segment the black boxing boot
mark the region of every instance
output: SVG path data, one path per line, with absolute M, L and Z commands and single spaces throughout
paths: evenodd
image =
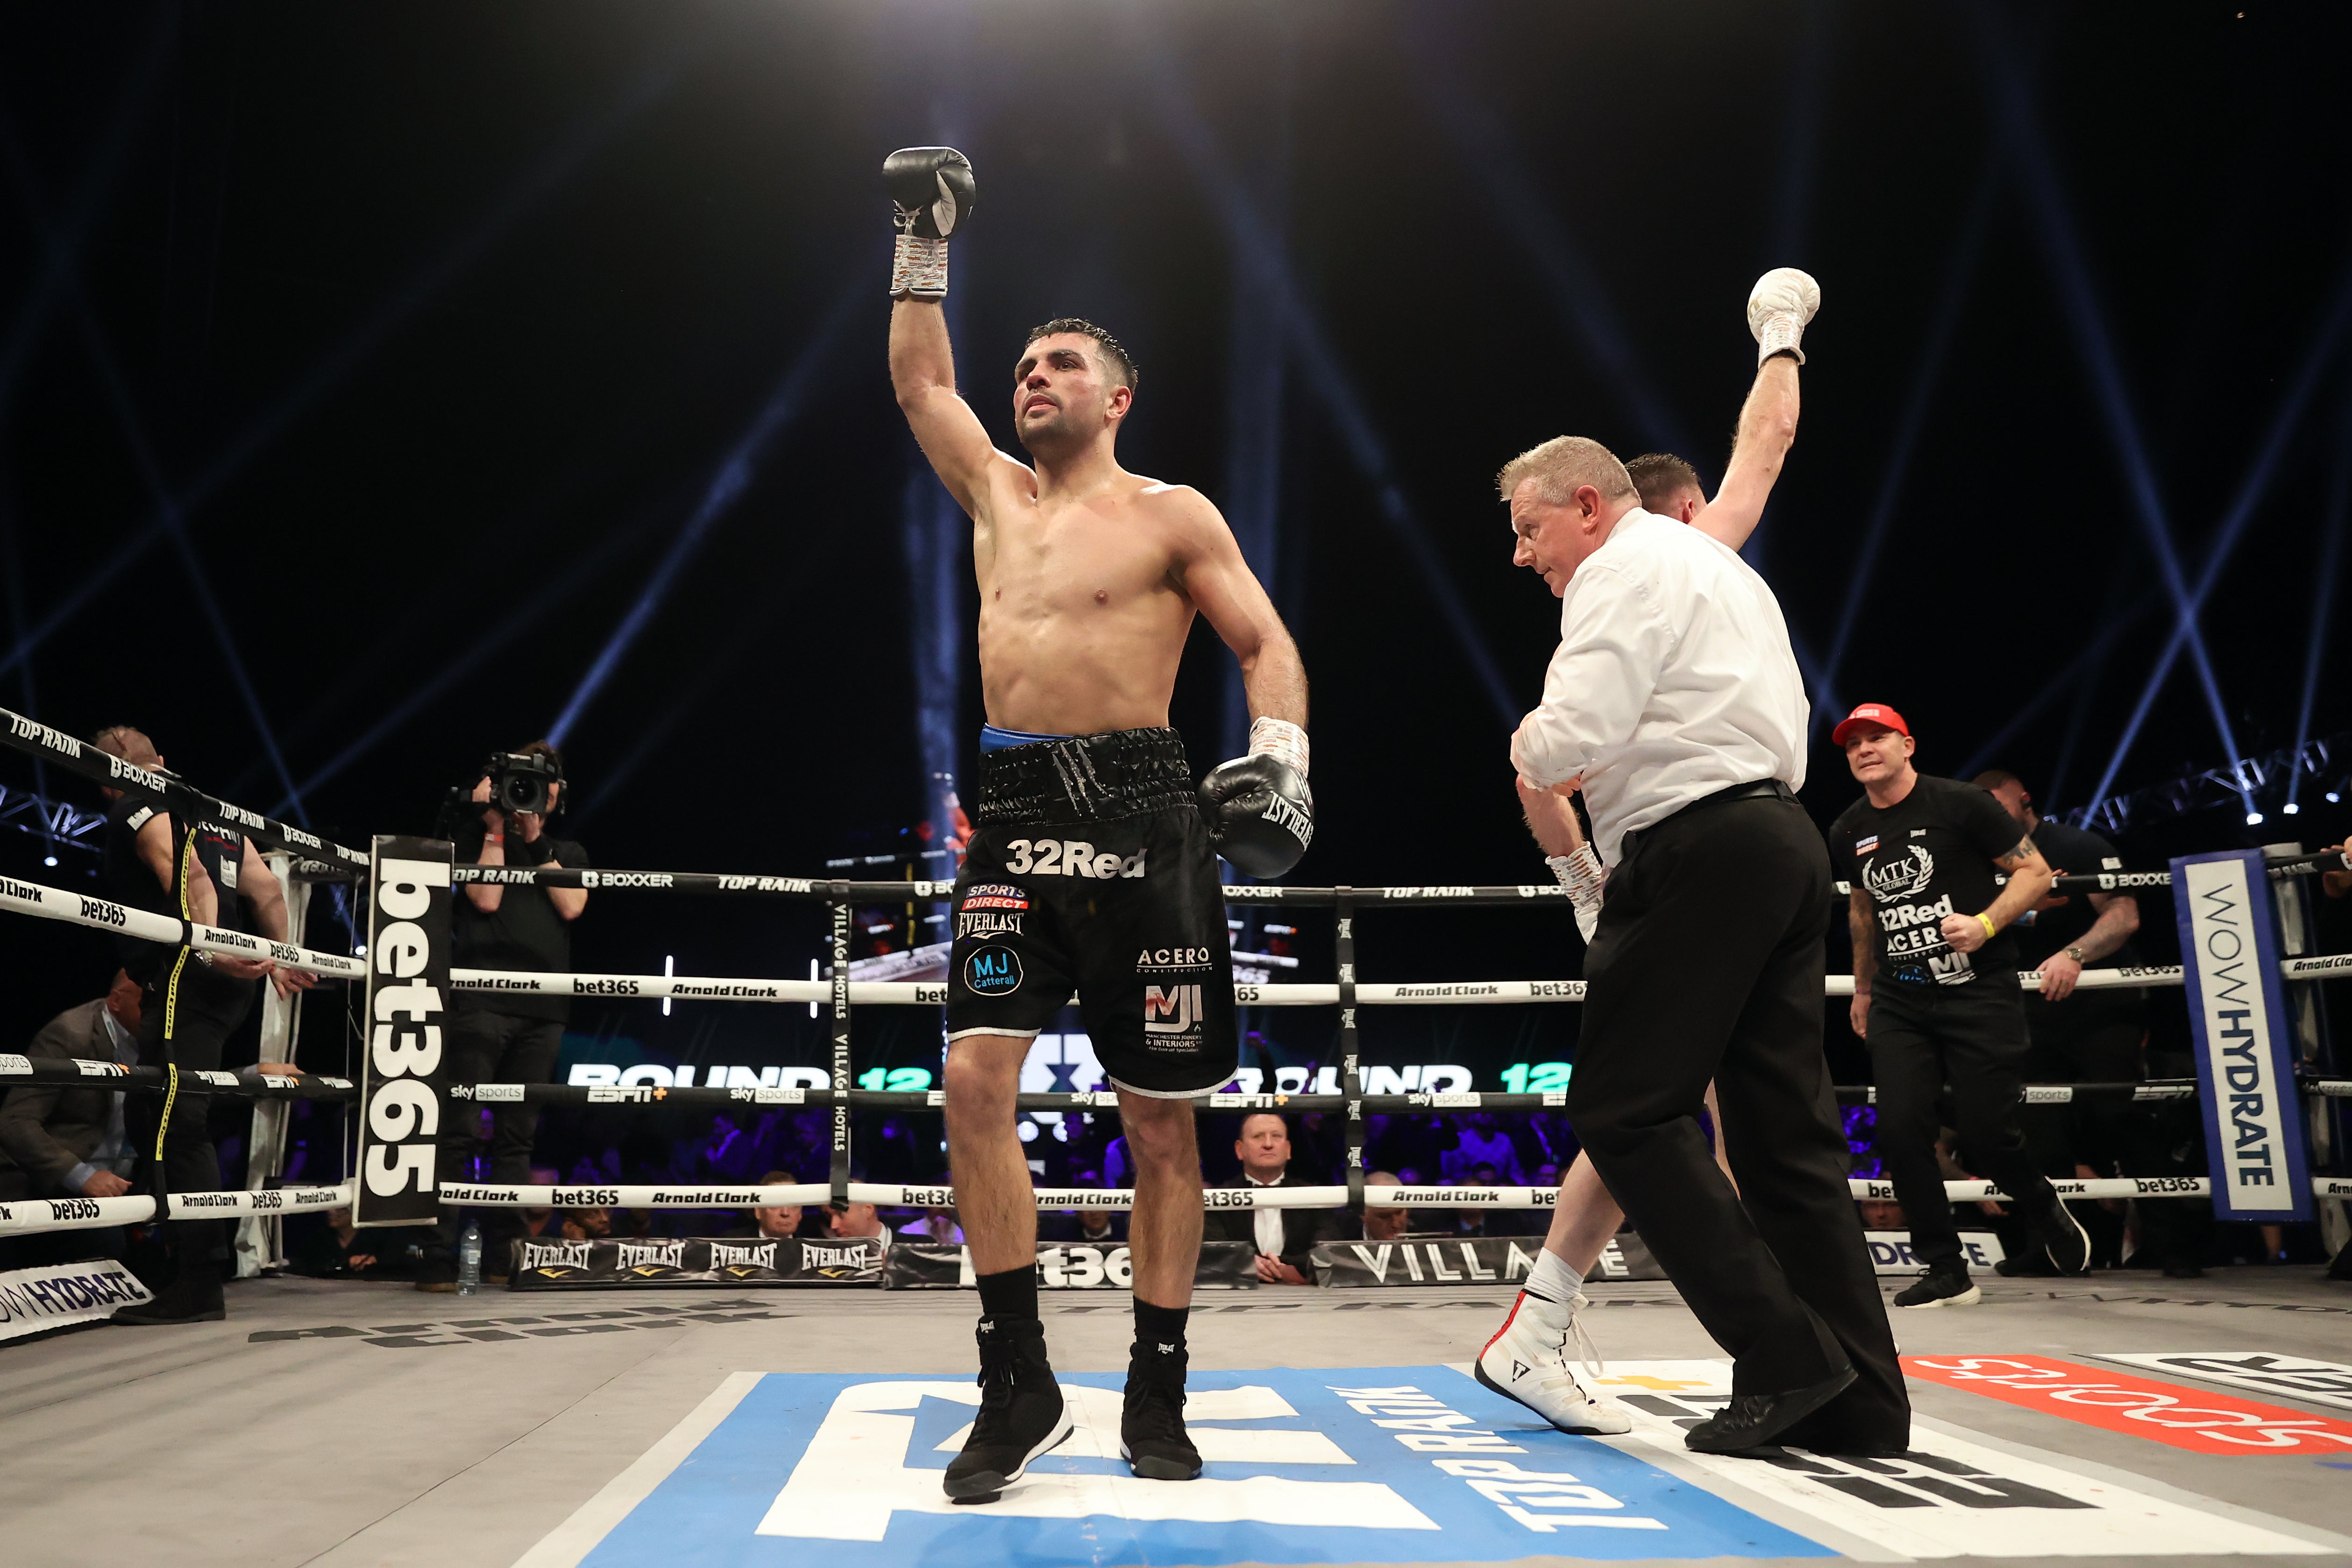
M 1026 1465 L 1067 1439 L 1074 1427 L 1046 1354 L 1042 1324 L 1036 1318 L 983 1319 L 979 1325 L 981 1406 L 963 1450 L 948 1466 L 942 1486 L 947 1497 L 960 1503 L 992 1502 L 1025 1472 Z
M 1138 1478 L 1168 1480 L 1188 1480 L 1199 1477 L 1203 1463 L 1186 1429 L 1183 1416 L 1189 1354 L 1185 1337 L 1187 1309 L 1161 1307 L 1136 1299 L 1137 1338 L 1132 1347 L 1121 1422 L 1121 1454 Z

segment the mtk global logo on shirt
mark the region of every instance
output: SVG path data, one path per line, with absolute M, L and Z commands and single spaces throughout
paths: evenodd
M 1874 858 L 1864 862 L 1864 881 L 1878 902 L 1888 903 L 1923 890 L 1933 877 L 1936 863 L 1925 845 L 1910 844 L 1904 857 L 1881 865 Z

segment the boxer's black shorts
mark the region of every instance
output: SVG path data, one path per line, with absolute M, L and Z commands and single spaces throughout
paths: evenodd
M 955 891 L 947 1011 L 948 1039 L 983 1034 L 1032 1037 L 1046 1029 L 1075 990 L 1097 1056 L 1116 1088 L 1171 1098 L 1219 1090 L 1235 1074 L 1238 1043 L 1221 879 L 1179 736 L 1158 727 L 1045 741 L 982 754 L 978 821 Z

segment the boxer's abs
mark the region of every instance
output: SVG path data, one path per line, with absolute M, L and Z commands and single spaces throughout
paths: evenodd
M 1171 581 L 1164 554 L 1097 539 L 1049 548 L 1029 539 L 1000 541 L 981 570 L 978 643 L 986 710 L 992 722 L 1012 728 L 1047 733 L 1088 734 L 1166 727 L 1174 680 L 1195 609 Z

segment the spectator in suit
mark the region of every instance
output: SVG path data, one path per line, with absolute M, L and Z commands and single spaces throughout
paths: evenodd
M 1257 1249 L 1256 1273 L 1264 1284 L 1311 1285 L 1311 1247 L 1329 1236 L 1328 1211 L 1297 1208 L 1213 1211 L 1204 1218 L 1205 1239 L 1254 1241 Z M 1280 1115 L 1262 1112 L 1244 1118 L 1234 1149 L 1246 1185 L 1267 1187 L 1320 1185 L 1292 1179 L 1287 1172 L 1292 1154 L 1287 1124 Z
M 881 1220 L 877 1206 L 869 1203 L 851 1203 L 842 1209 L 829 1212 L 829 1228 L 832 1235 L 838 1238 L 875 1237 L 879 1239 L 886 1249 L 893 1243 L 894 1229 Z
M 1411 1211 L 1402 1207 L 1380 1206 L 1371 1189 L 1383 1186 L 1394 1187 L 1402 1185 L 1399 1176 L 1386 1171 L 1374 1171 L 1366 1176 L 1366 1197 L 1362 1216 L 1362 1239 L 1373 1242 L 1392 1242 L 1407 1233 L 1411 1227 Z
M 745 1223 L 728 1234 L 755 1239 L 783 1239 L 797 1236 L 803 1218 L 803 1207 L 796 1204 L 752 1207 L 748 1211 Z M 797 1186 L 797 1177 L 786 1170 L 770 1170 L 761 1178 L 760 1186 Z
M 107 1079 L 93 1079 L 88 1086 L 29 1085 L 11 1090 L 0 1110 L 0 1200 L 60 1197 L 111 1197 L 128 1194 L 135 1152 L 125 1131 L 124 1092 L 106 1087 Z M 46 1024 L 25 1051 L 32 1061 L 52 1064 L 75 1059 L 134 1066 L 138 1063 L 141 987 L 120 969 L 107 996 L 68 1009 Z

